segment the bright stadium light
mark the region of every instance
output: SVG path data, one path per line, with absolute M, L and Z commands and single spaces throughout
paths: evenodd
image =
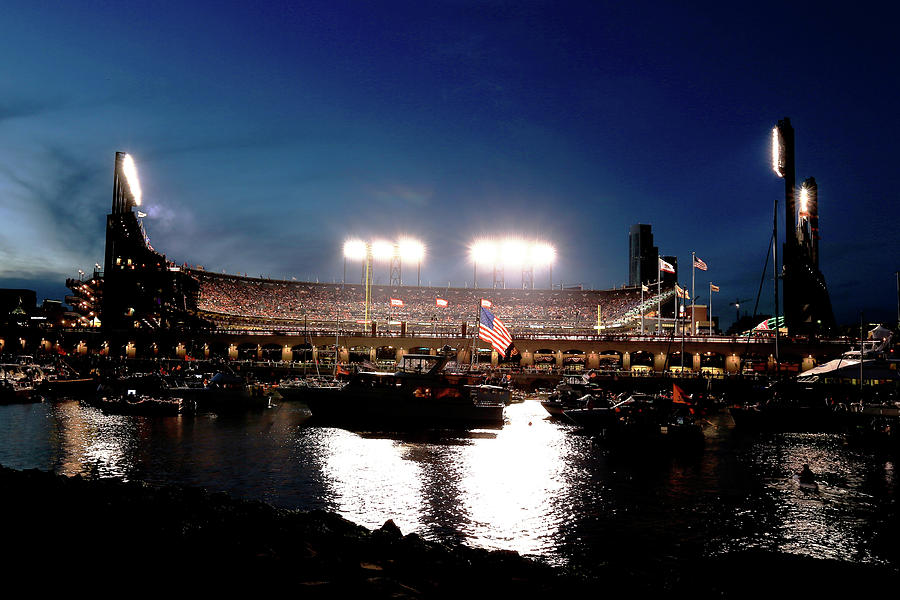
M 129 188 L 134 199 L 135 205 L 141 205 L 141 201 L 142 193 L 134 160 L 130 154 L 126 154 L 123 163 L 123 169 Z
M 531 263 L 535 266 L 543 266 L 552 265 L 556 257 L 556 250 L 552 245 L 541 242 L 533 244 L 530 248 L 530 257 Z
M 351 260 L 361 260 L 366 257 L 367 249 L 366 243 L 360 240 L 347 240 L 344 244 L 344 248 L 343 250 L 345 258 Z
M 477 264 L 494 264 L 498 256 L 498 248 L 496 243 L 490 240 L 481 240 L 474 243 L 470 246 L 470 255 L 473 262 Z
M 772 129 L 772 167 L 777 176 L 783 178 L 784 176 L 784 161 L 782 145 L 780 133 L 777 126 Z
M 421 262 L 425 254 L 425 248 L 423 244 L 417 240 L 409 238 L 403 238 L 398 241 L 398 247 L 399 255 L 402 261 L 405 261 L 417 263 Z
M 386 241 L 375 241 L 371 244 L 373 257 L 378 260 L 389 260 L 395 256 L 395 245 Z
M 528 252 L 528 246 L 523 240 L 517 239 L 507 239 L 502 242 L 500 253 L 500 261 L 503 265 L 511 267 L 520 267 L 527 263 L 529 259 Z
M 417 279 L 417 287 L 421 282 L 421 264 L 425 254 L 425 246 L 420 241 L 409 238 L 401 238 L 398 242 L 397 248 L 401 264 L 404 262 L 416 263 Z

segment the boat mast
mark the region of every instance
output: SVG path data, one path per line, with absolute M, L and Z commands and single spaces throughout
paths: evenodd
M 860 402 L 862 402 L 863 396 L 863 370 L 864 348 L 864 342 L 863 331 L 864 327 L 863 322 L 863 313 L 864 312 L 860 311 L 860 360 L 859 364 L 860 370 L 859 376 L 860 396 Z
M 778 322 L 779 310 L 779 289 L 778 258 L 777 249 L 778 237 L 777 232 L 778 210 L 778 201 L 776 197 L 774 202 L 773 221 L 773 263 L 774 285 L 774 325 L 775 335 L 774 339 L 775 351 L 775 364 L 776 378 L 779 374 L 780 370 L 779 345 L 778 343 L 779 333 L 779 326 Z

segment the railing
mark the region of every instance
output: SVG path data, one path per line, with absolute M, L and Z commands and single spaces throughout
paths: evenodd
M 341 329 L 315 329 L 297 330 L 223 328 L 209 331 L 214 335 L 251 336 L 326 337 L 401 338 L 462 339 L 461 330 L 450 332 L 438 332 L 407 330 L 404 335 L 399 331 L 388 331 L 378 330 L 373 337 L 371 330 Z M 553 330 L 540 333 L 512 331 L 514 340 L 562 340 L 596 342 L 641 342 L 680 343 L 682 339 L 681 335 L 645 333 L 598 334 L 594 331 L 584 330 Z M 775 339 L 769 335 L 762 334 L 750 337 L 743 335 L 684 335 L 685 343 L 772 344 Z M 814 343 L 818 344 L 846 346 L 854 341 L 847 338 L 816 338 Z M 780 337 L 781 342 L 792 343 L 811 343 L 810 339 L 802 336 Z M 467 339 L 471 339 L 472 333 L 478 328 L 467 328 Z

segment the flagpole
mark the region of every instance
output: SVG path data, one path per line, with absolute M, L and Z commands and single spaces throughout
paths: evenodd
M 709 302 L 708 313 L 709 331 L 709 335 L 712 336 L 712 316 L 711 307 L 712 289 L 712 285 L 710 281 L 709 286 Z
M 660 258 L 658 257 L 658 299 L 657 322 L 657 328 L 656 335 L 659 335 L 661 330 L 661 269 Z
M 696 261 L 695 252 L 692 251 L 692 287 L 691 291 L 692 307 L 691 313 L 692 325 L 692 336 L 695 332 L 694 330 L 695 322 L 695 301 L 696 297 L 695 292 L 695 271 Z
M 685 335 L 684 320 L 683 315 L 680 319 L 682 332 L 681 333 L 681 362 L 679 376 L 684 378 L 684 371 L 683 373 L 684 363 L 684 353 Z M 679 318 L 679 312 L 677 309 L 677 300 L 676 302 L 676 318 Z M 682 311 L 683 313 L 684 301 L 684 297 L 682 300 Z
M 641 309 L 641 335 L 645 334 L 644 333 L 644 309 L 643 305 L 644 299 L 644 285 L 641 281 L 641 305 L 640 303 Z M 898 293 L 898 298 L 900 298 L 900 293 Z M 900 323 L 900 318 L 898 318 L 898 323 Z M 900 279 L 897 280 L 900 281 Z
M 477 366 L 478 362 L 477 349 L 478 329 L 480 328 L 480 311 L 481 309 L 479 300 L 479 305 L 477 311 L 477 317 L 475 325 L 477 325 L 473 329 L 472 355 L 470 358 L 470 365 L 473 364 Z

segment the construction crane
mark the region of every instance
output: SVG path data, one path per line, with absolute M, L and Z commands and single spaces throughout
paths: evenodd
M 740 307 L 741 303 L 749 301 L 751 299 L 740 299 L 736 298 L 734 302 L 729 303 L 729 306 L 734 306 L 736 310 L 736 322 L 740 320 Z

